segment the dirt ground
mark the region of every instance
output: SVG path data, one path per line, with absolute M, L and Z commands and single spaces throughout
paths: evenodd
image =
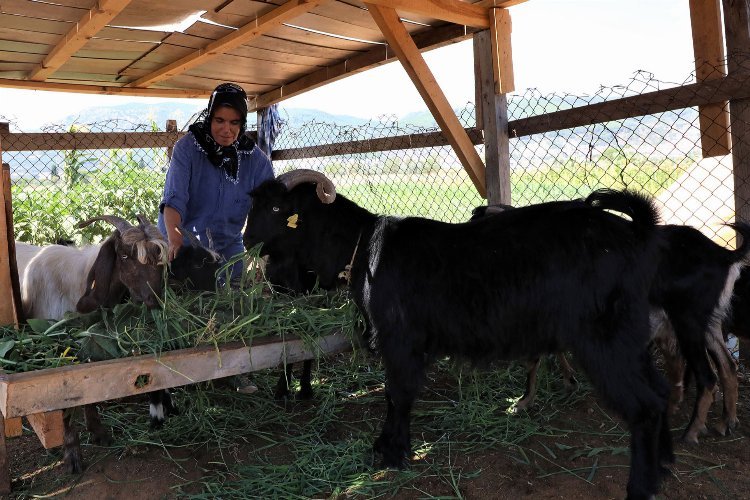
M 545 423 L 543 433 L 519 438 L 519 444 L 462 453 L 426 453 L 415 458 L 415 464 L 434 462 L 445 474 L 422 474 L 384 494 L 386 498 L 412 499 L 425 498 L 507 499 L 526 498 L 542 499 L 623 498 L 628 470 L 628 439 L 625 433 L 613 440 L 610 430 L 619 424 L 600 408 L 595 396 L 588 394 L 573 403 L 556 409 L 554 417 Z M 46 452 L 33 435 L 26 435 L 10 440 L 11 473 L 17 492 L 12 497 L 24 498 L 36 493 L 76 499 L 151 499 L 176 497 L 174 485 L 194 482 L 187 490 L 213 498 L 202 489 L 201 478 L 227 460 L 239 463 L 248 459 L 248 449 L 261 443 L 253 441 L 218 450 L 205 446 L 170 449 L 166 460 L 164 448 L 144 442 L 130 446 L 122 453 L 97 458 L 96 447 L 84 446 L 88 467 L 82 475 L 73 478 L 62 473 L 58 451 Z M 659 498 L 682 499 L 750 498 L 750 427 L 741 421 L 750 422 L 750 383 L 744 377 L 741 381 L 739 409 L 740 426 L 732 436 L 724 437 L 712 434 L 703 437 L 699 445 L 688 445 L 678 439 L 689 416 L 689 399 L 672 421 L 677 459 L 672 476 L 665 480 Z M 330 430 L 332 437 L 344 436 L 349 422 L 361 422 L 365 413 L 373 418 L 377 429 L 383 414 L 383 404 L 371 406 L 353 405 L 345 410 L 339 428 Z M 413 440 L 440 439 L 435 436 L 424 436 L 418 417 L 412 424 Z M 444 377 L 436 376 L 430 382 L 431 391 L 454 390 L 448 383 L 443 387 Z M 383 470 L 381 478 L 396 480 L 400 472 Z M 282 462 L 290 458 L 277 449 L 274 459 Z M 716 420 L 719 404 L 712 409 L 712 421 Z M 251 490 L 242 495 L 257 498 Z M 332 495 L 342 499 L 351 495 Z

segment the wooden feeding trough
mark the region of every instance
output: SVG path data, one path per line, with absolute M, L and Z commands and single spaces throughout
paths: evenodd
M 63 409 L 131 396 L 254 371 L 351 350 L 351 340 L 343 332 L 321 337 L 313 342 L 306 342 L 296 337 L 280 340 L 276 338 L 255 339 L 251 347 L 239 341 L 218 346 L 205 346 L 166 352 L 158 356 L 146 355 L 12 374 L 0 374 L 0 489 L 0 493 L 11 491 L 5 440 L 6 436 L 21 435 L 21 417 L 26 417 L 46 449 L 63 445 Z

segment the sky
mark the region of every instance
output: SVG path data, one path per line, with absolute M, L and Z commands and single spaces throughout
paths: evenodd
M 637 70 L 652 72 L 658 80 L 683 83 L 694 69 L 688 3 L 682 0 L 530 0 L 510 9 L 512 21 L 512 44 L 516 92 L 533 87 L 543 92 L 587 94 L 593 93 L 601 86 L 626 85 Z M 388 115 L 401 116 L 409 112 L 425 110 L 425 105 L 401 66 L 396 62 L 356 75 L 284 101 L 280 106 L 320 109 L 333 114 L 346 114 L 366 118 Z M 162 102 L 168 99 L 89 95 L 8 89 L 0 89 L 0 115 L 13 119 L 22 130 L 33 130 L 46 123 L 54 123 L 87 107 L 117 105 L 132 102 Z M 473 53 L 471 40 L 425 53 L 425 58 L 451 104 L 457 109 L 474 100 Z

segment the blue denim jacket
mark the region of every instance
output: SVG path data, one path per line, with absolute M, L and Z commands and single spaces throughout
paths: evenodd
M 240 151 L 237 179 L 231 178 L 221 169 L 213 165 L 192 134 L 188 133 L 175 143 L 170 166 L 166 175 L 165 187 L 158 218 L 158 226 L 161 232 L 166 235 L 162 209 L 165 205 L 173 208 L 180 214 L 183 227 L 193 232 L 207 245 L 206 228 L 209 228 L 214 242 L 214 249 L 228 259 L 243 251 L 242 232 L 251 203 L 250 192 L 263 182 L 274 177 L 271 162 L 267 155 L 256 146 L 250 151 Z

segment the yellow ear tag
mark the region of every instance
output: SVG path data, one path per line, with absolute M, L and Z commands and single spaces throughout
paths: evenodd
M 294 214 L 287 218 L 288 223 L 287 226 L 291 228 L 297 228 L 298 216 L 299 218 L 298 214 Z

